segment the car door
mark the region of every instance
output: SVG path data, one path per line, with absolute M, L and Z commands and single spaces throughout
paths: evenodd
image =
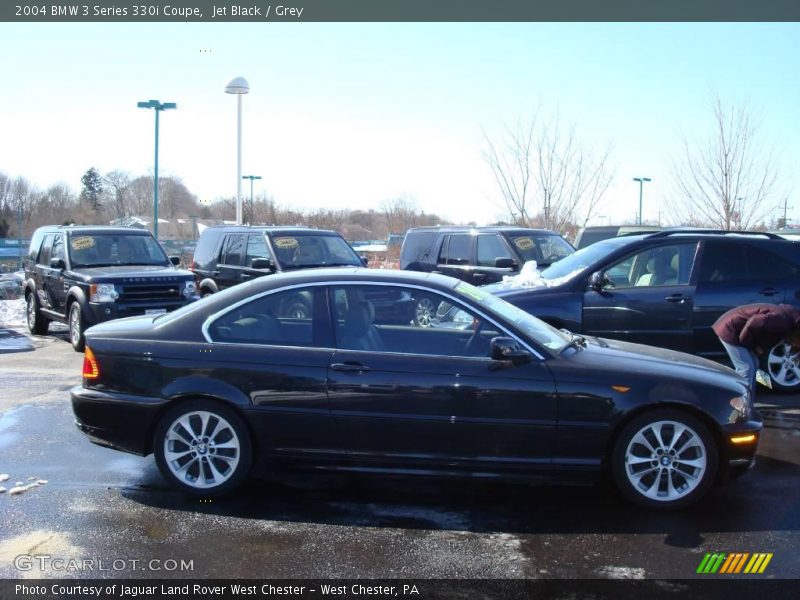
M 725 356 L 724 350 L 712 328 L 713 323 L 726 311 L 737 306 L 754 303 L 797 303 L 798 299 L 793 292 L 789 295 L 788 290 L 796 290 L 800 276 L 798 267 L 780 256 L 762 248 L 737 240 L 705 240 L 699 259 L 700 265 L 696 289 L 693 327 L 697 353 L 706 356 Z
M 259 258 L 272 260 L 272 256 L 267 246 L 265 236 L 260 234 L 251 234 L 247 236 L 247 246 L 244 267 L 241 272 L 240 277 L 240 281 L 246 281 L 266 275 L 270 275 L 273 271 L 270 269 L 256 269 L 252 267 L 253 260 Z
M 211 319 L 205 330 L 220 368 L 213 369 L 209 385 L 227 384 L 244 392 L 250 400 L 250 419 L 267 453 L 298 458 L 336 458 L 342 455 L 340 433 L 333 422 L 328 406 L 326 376 L 333 349 L 324 287 L 309 287 L 274 292 L 233 306 Z M 300 292 L 309 298 L 312 314 L 302 317 L 285 314 L 282 308 L 288 298 Z
M 49 264 L 54 260 L 60 260 L 65 266 L 65 268 L 50 268 L 46 271 L 48 280 L 47 287 L 51 305 L 58 312 L 63 313 L 65 309 L 67 291 L 67 287 L 64 276 L 66 265 L 65 238 L 64 234 L 59 233 L 54 235 L 50 255 Z
M 599 289 L 587 288 L 584 294 L 583 315 L 583 331 L 588 334 L 689 352 L 693 352 L 692 313 L 695 287 L 691 284 L 691 273 L 698 242 L 685 242 L 660 245 L 638 250 L 604 267 L 605 284 Z
M 474 236 L 468 233 L 445 234 L 441 244 L 436 269 L 440 273 L 466 281 L 475 285 L 481 285 L 480 278 L 475 279 L 474 258 Z
M 244 270 L 244 261 L 246 252 L 247 238 L 246 234 L 228 234 L 223 243 L 217 269 L 219 273 L 216 277 L 215 280 L 220 290 L 237 284 L 243 281 L 241 277 Z
M 519 269 L 519 263 L 501 235 L 497 234 L 480 234 L 476 236 L 476 265 L 473 275 L 473 282 L 481 285 L 499 282 L 507 275 L 511 275 Z M 498 259 L 504 260 L 509 265 L 504 267 L 497 267 Z
M 328 388 L 332 412 L 341 426 L 347 447 L 355 460 L 388 467 L 485 470 L 532 468 L 549 462 L 556 420 L 555 388 L 552 377 L 544 364 L 532 364 L 518 369 L 500 370 L 489 357 L 489 340 L 494 332 L 487 329 L 476 338 L 473 329 L 414 326 L 409 321 L 377 320 L 371 307 L 373 295 L 385 298 L 388 287 L 398 299 L 420 294 L 454 305 L 454 300 L 434 292 L 409 286 L 341 285 L 331 289 L 337 348 L 328 371 Z

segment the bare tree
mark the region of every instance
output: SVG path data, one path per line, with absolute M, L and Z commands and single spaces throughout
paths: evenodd
M 395 198 L 384 201 L 381 206 L 381 211 L 387 224 L 389 233 L 403 233 L 408 229 L 412 227 L 441 224 L 441 220 L 437 215 L 431 214 L 427 214 L 417 206 L 417 202 L 412 196 L 404 194 Z
M 585 225 L 613 179 L 608 169 L 609 150 L 596 156 L 579 143 L 573 125 L 564 130 L 558 114 L 548 120 L 537 109 L 528 123 L 518 122 L 514 129 L 506 125 L 502 138 L 494 142 L 484 130 L 486 146 L 483 156 L 493 173 L 512 223 L 526 226 L 539 226 L 563 232 L 575 224 Z
M 774 152 L 763 148 L 758 139 L 759 122 L 746 105 L 726 107 L 718 96 L 713 100 L 713 126 L 703 139 L 690 140 L 684 136 L 682 156 L 674 162 L 674 192 L 668 203 L 672 209 L 673 219 L 679 222 L 695 222 L 721 229 L 749 229 L 764 221 L 768 213 L 775 209 L 780 199 L 775 198 L 775 186 L 777 178 L 777 165 Z
M 128 200 L 130 191 L 131 182 L 130 175 L 126 172 L 119 170 L 115 170 L 106 174 L 104 178 L 106 189 L 110 197 L 109 206 L 110 212 L 117 218 L 122 218 L 131 214 L 130 205 Z

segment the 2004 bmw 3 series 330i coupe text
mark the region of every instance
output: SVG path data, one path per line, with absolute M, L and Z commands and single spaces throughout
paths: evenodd
M 312 270 L 271 276 L 237 286 L 165 315 L 122 319 L 89 328 L 82 384 L 71 392 L 78 427 L 96 443 L 140 455 L 153 454 L 164 477 L 185 492 L 207 496 L 230 492 L 256 469 L 307 466 L 340 470 L 516 478 L 542 482 L 591 483 L 608 470 L 624 496 L 634 502 L 654 508 L 681 508 L 701 498 L 715 482 L 743 472 L 753 464 L 762 423 L 743 382 L 732 370 L 695 356 L 628 343 L 574 335 L 553 328 L 525 312 L 469 284 L 442 275 L 359 269 Z M 420 295 L 453 305 L 473 319 L 465 328 L 415 326 L 411 308 Z M 302 316 L 288 308 L 300 294 L 310 310 Z

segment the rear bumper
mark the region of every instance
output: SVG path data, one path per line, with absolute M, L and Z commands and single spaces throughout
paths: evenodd
M 77 386 L 71 389 L 70 394 L 77 427 L 94 443 L 122 451 L 144 456 L 152 452 L 152 438 L 158 418 L 167 401 L 161 398 L 156 398 L 98 391 Z

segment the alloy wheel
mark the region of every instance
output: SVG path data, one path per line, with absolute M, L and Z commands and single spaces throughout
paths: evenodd
M 793 388 L 800 385 L 800 351 L 793 351 L 792 345 L 782 342 L 772 348 L 767 358 L 767 370 L 774 383 L 783 388 Z
M 417 302 L 415 309 L 415 322 L 420 327 L 430 327 L 432 320 L 436 314 L 436 308 L 433 301 L 430 298 L 422 297 Z

